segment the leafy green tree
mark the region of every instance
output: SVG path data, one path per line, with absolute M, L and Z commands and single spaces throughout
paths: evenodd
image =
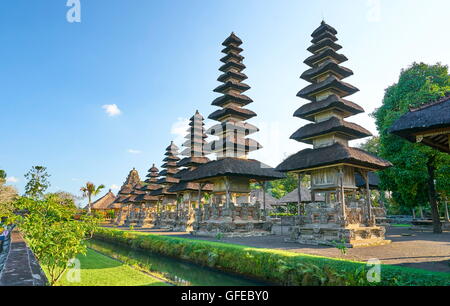
M 36 199 L 25 197 L 20 198 L 15 204 L 16 209 L 27 212 L 24 216 L 19 218 L 17 221 L 18 226 L 28 242 L 32 250 L 46 270 L 49 278 L 50 285 L 54 285 L 66 271 L 70 260 L 74 258 L 79 254 L 86 254 L 86 246 L 84 241 L 91 238 L 98 225 L 98 220 L 92 216 L 84 215 L 78 220 L 73 219 L 77 209 L 66 205 L 61 205 L 60 200 L 56 195 L 50 195 L 43 199 Z
M 28 181 L 25 187 L 25 195 L 35 199 L 43 197 L 45 192 L 50 186 L 48 179 L 51 176 L 47 172 L 47 168 L 42 166 L 33 166 L 31 170 L 24 176 Z
M 450 189 L 449 173 L 450 156 L 423 145 L 409 142 L 389 133 L 389 130 L 395 121 L 408 111 L 410 107 L 417 107 L 423 104 L 440 98 L 450 91 L 450 77 L 448 73 L 448 67 L 440 64 L 432 65 L 414 63 L 411 67 L 402 71 L 398 83 L 393 85 L 386 89 L 382 106 L 373 113 L 380 135 L 379 155 L 392 162 L 394 166 L 384 171 L 380 174 L 382 186 L 385 190 L 391 190 L 394 200 L 400 205 L 412 208 L 418 206 L 422 206 L 426 203 L 430 203 L 434 224 L 434 233 L 442 233 L 436 195 L 434 180 L 436 180 L 436 186 L 447 193 Z
M 97 187 L 92 183 L 91 182 L 87 182 L 85 186 L 81 187 L 80 190 L 83 194 L 83 196 L 88 198 L 88 212 L 90 215 L 91 211 L 92 197 L 94 197 L 100 194 L 101 190 L 105 188 L 104 184 Z
M 45 195 L 45 198 L 52 197 L 62 205 L 71 207 L 76 209 L 76 201 L 80 199 L 80 197 L 78 197 L 68 192 L 63 191 L 59 191 L 54 193 L 49 193 Z
M 6 181 L 7 175 L 5 171 L 0 169 L 0 185 L 2 185 L 6 183 Z
M 380 150 L 380 138 L 376 136 L 373 137 L 369 139 L 365 142 L 360 145 L 359 148 L 373 154 L 378 155 Z

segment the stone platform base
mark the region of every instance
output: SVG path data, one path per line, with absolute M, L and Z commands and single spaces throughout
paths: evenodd
M 371 227 L 339 228 L 313 227 L 301 227 L 297 226 L 292 229 L 291 236 L 290 238 L 286 239 L 286 242 L 294 242 L 309 245 L 322 245 L 333 246 L 342 245 L 348 248 L 367 247 L 385 245 L 392 242 L 389 240 L 385 240 L 385 228 L 377 226 Z
M 193 225 L 194 230 L 190 232 L 192 235 L 201 236 L 212 237 L 216 237 L 219 233 L 224 237 L 247 237 L 264 236 L 271 235 L 271 222 L 248 220 L 239 220 L 235 221 L 225 220 L 218 221 L 216 220 L 198 223 Z

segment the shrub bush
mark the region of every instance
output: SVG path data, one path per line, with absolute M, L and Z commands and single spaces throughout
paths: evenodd
M 370 268 L 364 263 L 295 253 L 268 249 L 259 249 L 238 245 L 171 237 L 101 228 L 95 234 L 94 238 L 109 242 L 122 244 L 160 254 L 181 259 L 202 265 L 272 283 L 284 285 L 373 285 L 368 282 L 366 277 Z M 450 285 L 450 274 L 386 265 L 381 265 L 381 282 L 376 284 L 392 286 L 399 285 L 412 285 L 423 286 Z

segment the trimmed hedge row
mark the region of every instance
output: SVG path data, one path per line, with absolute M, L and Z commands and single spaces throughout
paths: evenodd
M 373 285 L 366 280 L 370 268 L 365 263 L 275 250 L 254 248 L 238 245 L 171 237 L 102 228 L 95 233 L 94 238 L 110 242 L 117 243 L 163 255 L 177 258 L 224 271 L 243 275 L 268 282 L 283 285 L 339 285 L 362 286 Z M 381 281 L 375 285 L 400 286 L 450 286 L 450 274 L 388 265 L 381 265 Z

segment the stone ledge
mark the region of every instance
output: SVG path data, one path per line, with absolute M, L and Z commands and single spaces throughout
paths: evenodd
M 3 269 L 0 274 L 0 286 L 45 286 L 47 283 L 47 279 L 32 251 L 27 246 L 20 233 L 15 229 L 11 234 L 11 243 L 7 260 Z

